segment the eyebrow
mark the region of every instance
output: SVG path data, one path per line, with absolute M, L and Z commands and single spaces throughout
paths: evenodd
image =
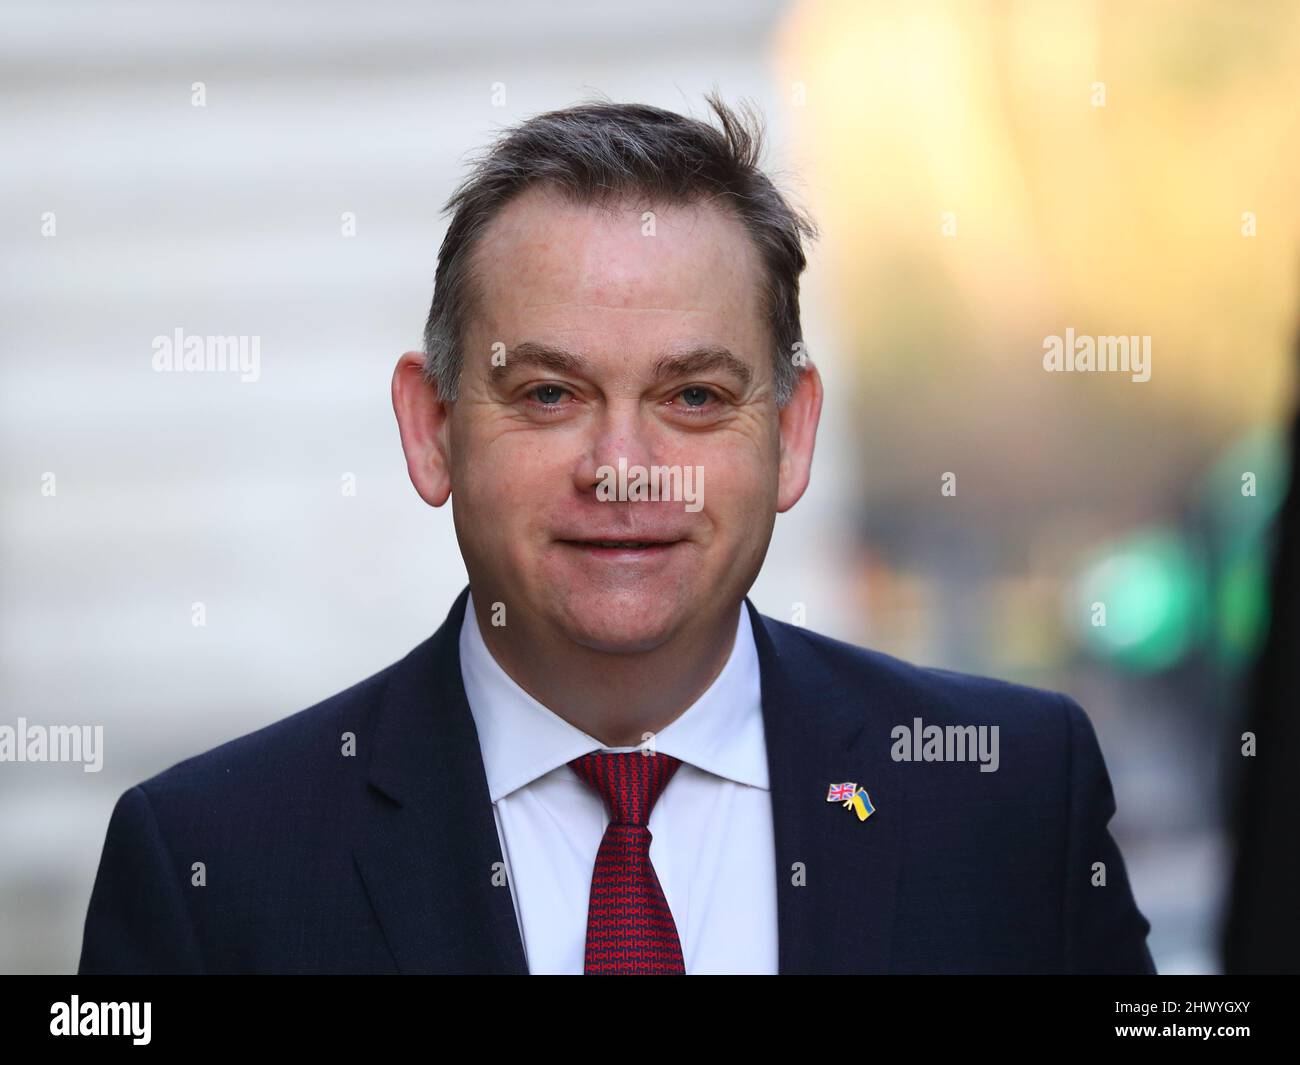
M 579 374 L 588 365 L 582 356 L 535 342 L 527 341 L 508 349 L 503 363 L 493 363 L 490 368 L 490 379 L 495 383 L 507 378 L 516 368 L 532 366 L 553 370 L 559 373 Z
M 753 372 L 749 366 L 725 347 L 719 346 L 703 346 L 681 354 L 661 358 L 654 367 L 653 375 L 656 380 L 662 380 L 688 376 L 719 370 L 732 376 L 744 387 L 748 387 L 753 377 Z
M 654 366 L 651 376 L 658 381 L 719 370 L 733 376 L 743 387 L 748 387 L 753 378 L 753 371 L 746 363 L 723 346 L 706 345 L 683 353 L 661 357 Z M 589 366 L 588 360 L 580 355 L 540 343 L 525 341 L 508 350 L 503 364 L 493 364 L 490 369 L 490 379 L 495 383 L 500 382 L 519 367 L 534 366 L 552 370 L 556 372 L 579 375 Z

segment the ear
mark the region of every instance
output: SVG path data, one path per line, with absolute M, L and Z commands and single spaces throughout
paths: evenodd
M 398 361 L 392 381 L 392 400 L 410 478 L 418 494 L 433 507 L 442 506 L 450 496 L 451 488 L 449 457 L 447 442 L 451 404 L 444 402 L 435 387 L 426 380 L 423 372 L 424 354 L 420 352 L 405 352 Z
M 816 435 L 823 401 L 823 385 L 818 371 L 810 359 L 800 374 L 790 401 L 778 414 L 780 441 L 780 452 L 777 512 L 782 513 L 793 507 L 801 497 L 809 482 Z

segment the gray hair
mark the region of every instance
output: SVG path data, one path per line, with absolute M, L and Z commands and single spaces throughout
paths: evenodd
M 438 254 L 433 300 L 424 331 L 425 377 L 449 403 L 457 399 L 466 323 L 482 292 L 471 266 L 473 251 L 488 224 L 511 199 L 530 186 L 543 184 L 562 192 L 571 202 L 599 206 L 631 194 L 678 206 L 716 199 L 731 205 L 757 248 L 766 274 L 764 301 L 773 341 L 772 355 L 777 406 L 785 407 L 794 391 L 803 361 L 794 357 L 803 350 L 799 306 L 799 278 L 807 263 L 801 238 L 817 239 L 817 227 L 811 218 L 790 204 L 758 167 L 764 130 L 756 111 L 742 104 L 740 114 L 728 108 L 715 91 L 705 97 L 722 127 L 647 105 L 591 102 L 535 116 L 506 131 L 474 161 L 469 176 L 457 187 L 442 211 L 453 215 Z

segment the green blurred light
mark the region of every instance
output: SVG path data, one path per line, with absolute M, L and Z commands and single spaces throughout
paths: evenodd
M 1266 633 L 1269 614 L 1269 575 L 1271 528 L 1284 501 L 1290 474 L 1287 426 L 1260 425 L 1238 437 L 1207 470 L 1200 487 L 1199 505 L 1213 532 L 1212 545 L 1219 575 L 1214 593 L 1215 613 L 1214 652 L 1218 661 L 1231 669 L 1243 666 L 1257 653 Z M 1248 472 L 1256 476 L 1256 496 L 1243 495 L 1242 475 Z
M 1114 544 L 1083 571 L 1076 589 L 1075 618 L 1084 641 L 1096 653 L 1123 668 L 1144 673 L 1167 669 L 1182 660 L 1203 636 L 1206 619 L 1206 576 L 1203 565 L 1192 555 L 1176 532 L 1166 529 L 1146 530 Z M 1094 624 L 1093 603 L 1105 604 L 1105 625 Z
M 1233 665 L 1238 665 L 1252 658 L 1260 646 L 1266 631 L 1269 614 L 1268 559 L 1262 548 L 1238 557 L 1224 571 L 1217 590 L 1217 649 L 1220 660 Z

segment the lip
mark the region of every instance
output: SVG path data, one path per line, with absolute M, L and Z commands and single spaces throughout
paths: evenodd
M 637 548 L 600 546 L 597 540 L 558 540 L 557 542 L 578 552 L 588 559 L 619 562 L 651 561 L 661 559 L 668 555 L 672 549 L 684 541 L 678 540 L 643 540 L 648 546 Z M 615 536 L 607 539 L 611 540 L 629 540 L 633 538 Z

